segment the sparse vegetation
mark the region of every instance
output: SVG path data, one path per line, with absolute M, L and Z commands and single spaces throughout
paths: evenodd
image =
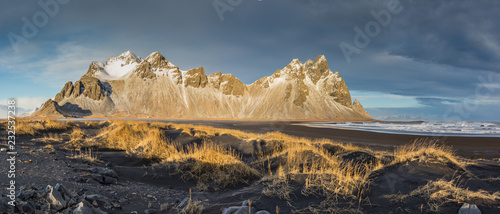
M 74 141 L 77 142 L 81 141 L 85 139 L 85 135 L 83 131 L 81 130 L 83 129 L 78 128 L 74 128 L 70 135 L 70 141 Z
M 53 131 L 57 132 L 58 131 L 63 131 L 67 130 L 73 126 L 74 126 L 74 122 L 70 121 L 65 122 L 53 119 L 47 118 L 48 119 L 39 120 L 19 119 L 19 117 L 16 121 L 16 134 L 23 135 L 29 135 L 33 136 L 41 134 L 42 132 Z
M 100 128 L 99 122 L 95 121 L 84 121 L 84 124 L 86 128 L 96 129 Z
M 100 161 L 96 153 L 91 150 L 93 149 L 84 149 L 83 151 L 81 150 L 75 150 L 73 151 L 71 156 L 69 156 L 69 158 L 74 159 L 80 159 L 91 163 L 100 162 Z
M 379 160 L 384 156 L 393 156 L 393 162 L 385 163 L 390 165 L 410 161 L 440 161 L 444 163 L 451 162 L 459 168 L 464 166 L 447 147 L 440 145 L 435 140 L 421 139 L 399 148 L 395 149 L 393 153 L 379 152 L 349 144 L 344 144 L 325 139 L 315 140 L 296 137 L 277 132 L 271 132 L 262 134 L 250 133 L 229 129 L 223 129 L 206 126 L 183 124 L 114 121 L 98 135 L 102 140 L 101 146 L 128 151 L 129 154 L 137 157 L 160 160 L 163 164 L 176 169 L 183 179 L 196 181 L 198 190 L 206 190 L 210 188 L 219 189 L 246 183 L 261 177 L 261 181 L 265 187 L 262 192 L 263 195 L 291 201 L 293 192 L 298 187 L 300 194 L 307 196 L 322 197 L 325 201 L 317 207 L 310 207 L 309 211 L 316 210 L 331 210 L 340 199 L 353 202 L 349 209 L 356 206 L 355 202 L 362 201 L 369 190 L 371 173 L 386 166 Z M 252 163 L 247 164 L 243 162 L 241 156 L 231 148 L 227 148 L 205 141 L 212 137 L 224 134 L 231 135 L 247 142 L 255 140 L 260 140 L 266 142 L 265 152 L 259 153 Z M 177 129 L 184 133 L 204 140 L 201 145 L 195 144 L 182 147 L 164 136 L 163 130 Z M 354 152 L 361 152 L 367 154 L 375 160 L 356 162 L 342 157 Z M 291 183 L 300 184 L 292 187 Z
M 133 155 L 140 158 L 151 159 L 161 159 L 172 156 L 172 155 L 178 153 L 174 146 L 171 140 L 165 136 L 161 130 L 157 128 L 152 128 L 145 133 L 141 133 L 142 139 L 138 140 L 138 144 L 130 149 L 128 150 L 129 154 Z
M 179 211 L 180 214 L 201 214 L 204 208 L 203 205 L 204 204 L 200 201 L 195 201 L 189 200 L 189 201 L 186 206 Z
M 425 185 L 418 188 L 408 194 L 404 195 L 401 194 L 388 196 L 392 201 L 403 202 L 411 198 L 419 197 L 424 198 L 427 204 L 424 205 L 425 209 L 431 212 L 439 212 L 441 208 L 444 205 L 448 203 L 455 203 L 459 204 L 466 203 L 492 207 L 496 206 L 500 206 L 500 191 L 492 193 L 482 190 L 473 191 L 467 188 L 461 188 L 460 178 L 454 178 L 456 179 L 448 180 L 442 179 L 430 181 Z
M 452 149 L 435 140 L 429 139 L 419 139 L 389 151 L 376 151 L 355 145 L 341 143 L 326 139 L 315 140 L 287 135 L 279 132 L 257 133 L 249 133 L 237 130 L 216 128 L 207 126 L 155 122 L 125 121 L 80 122 L 76 125 L 71 123 L 52 120 L 31 121 L 22 119 L 20 131 L 27 135 L 38 135 L 48 130 L 57 132 L 72 129 L 63 135 L 69 135 L 70 139 L 67 143 L 74 149 L 81 149 L 70 157 L 92 162 L 100 161 L 93 149 L 100 148 L 122 150 L 131 156 L 148 160 L 158 168 L 175 171 L 183 180 L 196 182 L 197 190 L 221 190 L 256 183 L 263 186 L 260 193 L 265 196 L 286 201 L 291 205 L 298 195 L 319 198 L 322 202 L 302 209 L 300 211 L 318 213 L 324 212 L 337 213 L 362 213 L 361 204 L 370 200 L 366 197 L 372 185 L 374 172 L 382 171 L 386 168 L 409 163 L 437 163 L 451 168 L 463 174 L 467 172 L 466 167 L 474 162 L 461 159 L 454 154 Z M 416 188 L 406 195 L 389 195 L 392 201 L 403 202 L 412 197 L 420 197 L 426 199 L 426 211 L 437 212 L 442 205 L 448 203 L 474 203 L 497 207 L 500 200 L 500 192 L 491 193 L 483 190 L 472 191 L 457 184 L 457 180 L 450 181 L 442 179 L 429 182 L 427 185 Z M 232 135 L 243 144 L 258 145 L 259 149 L 250 154 L 245 154 L 230 145 L 218 144 L 211 141 L 222 135 Z M 200 201 L 191 201 L 179 212 L 184 213 L 201 213 L 203 206 Z M 50 132 L 40 139 L 49 143 L 63 142 L 62 134 Z M 186 133 L 193 142 L 183 143 L 171 140 L 169 133 Z M 96 136 L 87 136 L 86 129 L 100 129 Z
M 61 136 L 61 134 L 50 132 L 52 133 L 44 134 L 44 137 L 35 139 L 32 140 L 38 141 L 44 143 L 50 143 L 61 142 L 63 140 Z
M 286 176 L 281 167 L 278 168 L 278 172 L 276 175 L 272 176 L 267 176 L 262 179 L 263 182 L 265 187 L 262 191 L 262 194 L 269 197 L 273 197 L 281 199 L 288 201 L 292 201 L 291 195 L 294 189 L 290 184 L 290 179 Z
M 197 188 L 201 190 L 207 190 L 210 186 L 214 189 L 219 189 L 244 183 L 248 183 L 249 181 L 259 177 L 259 172 L 241 161 L 241 157 L 234 152 L 234 150 L 224 148 L 214 144 L 205 142 L 201 145 L 194 145 L 187 148 L 186 149 L 168 157 L 164 160 L 164 164 L 174 166 L 178 172 L 182 174 L 182 178 L 188 180 L 197 180 Z
M 114 121 L 100 132 L 96 138 L 95 143 L 98 146 L 102 148 L 114 149 L 127 151 L 129 155 L 135 156 L 140 158 L 153 159 L 161 159 L 169 156 L 177 150 L 174 147 L 174 143 L 170 141 L 159 128 L 150 126 L 146 123 L 141 122 L 129 123 L 122 121 Z
M 399 163 L 409 161 L 425 161 L 423 162 L 437 161 L 443 163 L 451 162 L 452 163 L 459 167 L 463 167 L 465 165 L 459 161 L 458 161 L 451 148 L 444 145 L 440 145 L 438 141 L 431 139 L 422 138 L 413 141 L 409 145 L 400 147 L 394 150 L 394 156 L 395 158 L 394 163 Z

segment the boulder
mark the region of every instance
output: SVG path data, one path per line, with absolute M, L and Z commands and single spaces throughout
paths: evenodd
M 80 202 L 80 204 L 79 202 L 74 210 L 73 209 L 73 214 L 91 214 L 95 213 L 93 211 L 92 205 L 91 205 L 86 202 Z
M 223 214 L 233 214 L 241 208 L 241 206 L 233 206 L 231 207 L 225 208 L 222 213 Z
M 105 175 L 103 175 L 103 184 L 116 184 L 118 180 L 116 178 L 107 176 Z
M 102 184 L 97 181 L 91 178 L 90 178 L 86 180 L 86 183 L 97 185 L 101 185 Z
M 94 167 L 89 169 L 91 172 L 107 176 L 115 178 L 119 177 L 118 176 L 116 172 L 117 171 L 115 171 L 111 169 L 99 167 Z
M 17 208 L 24 213 L 34 213 L 36 209 L 36 205 L 34 201 L 27 202 L 23 201 L 17 201 Z
M 482 214 L 478 207 L 474 204 L 472 204 L 464 203 L 460 209 L 459 208 L 458 214 Z
M 253 208 L 251 208 L 251 211 L 248 206 L 241 206 L 234 214 L 255 214 L 255 209 Z M 249 212 L 250 210 L 250 213 Z
M 108 214 L 98 208 L 94 208 L 91 204 L 85 201 L 81 201 L 83 202 L 78 203 L 76 207 L 73 211 L 72 213 L 75 214 Z
M 63 196 L 65 200 L 69 200 L 69 199 L 74 197 L 74 195 L 69 192 L 65 187 L 64 185 L 57 183 L 54 188 L 56 190 Z
M 47 194 L 46 198 L 53 208 L 57 210 L 60 210 L 66 207 L 67 202 L 64 198 L 59 191 L 55 190 L 55 188 L 50 185 L 48 185 L 45 190 Z
M 91 174 L 92 178 L 96 181 L 102 184 L 103 182 L 104 184 L 104 179 L 102 175 L 98 174 Z
M 90 195 L 84 196 L 86 197 L 84 198 L 90 201 L 99 201 L 107 203 L 110 203 L 110 201 L 108 197 L 101 195 L 97 194 L 94 194 Z

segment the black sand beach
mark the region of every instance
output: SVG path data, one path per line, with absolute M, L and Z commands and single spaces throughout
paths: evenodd
M 263 133 L 276 131 L 295 136 L 315 139 L 320 138 L 324 138 L 346 143 L 372 147 L 379 149 L 390 148 L 407 144 L 415 139 L 426 138 L 439 139 L 439 141 L 447 145 L 452 146 L 459 155 L 474 158 L 500 158 L 500 138 L 496 137 L 466 136 L 432 136 L 380 133 L 368 131 L 325 127 L 312 127 L 307 125 L 310 123 L 303 121 L 266 121 L 212 120 L 164 120 L 160 119 L 156 120 L 146 120 L 149 121 L 159 121 L 180 123 L 212 126 L 220 128 L 236 129 L 241 131 L 250 132 Z
M 33 136 L 21 135 L 17 137 L 16 187 L 17 191 L 16 210 L 6 205 L 9 196 L 2 191 L 0 200 L 3 213 L 34 213 L 36 209 L 49 210 L 51 214 L 62 210 L 72 212 L 82 207 L 96 214 L 99 210 L 109 213 L 189 213 L 202 205 L 204 213 L 224 213 L 227 209 L 248 210 L 245 200 L 252 200 L 252 211 L 266 210 L 275 214 L 277 206 L 282 213 L 419 213 L 456 213 L 465 202 L 478 204 L 483 213 L 498 213 L 500 206 L 495 200 L 500 198 L 499 186 L 500 182 L 500 147 L 498 138 L 478 137 L 449 137 L 435 138 L 437 143 L 451 146 L 456 155 L 429 148 L 429 152 L 419 153 L 400 161 L 394 160 L 407 154 L 392 153 L 394 149 L 407 145 L 414 140 L 426 138 L 422 136 L 377 133 L 364 131 L 303 126 L 304 121 L 240 121 L 216 120 L 129 120 L 125 122 L 87 121 L 76 120 L 70 125 L 66 124 L 64 129 L 43 131 Z M 161 133 L 179 148 L 185 149 L 211 142 L 225 149 L 230 149 L 241 159 L 239 168 L 249 167 L 259 173 L 254 177 L 242 177 L 239 182 L 226 186 L 217 186 L 210 174 L 208 182 L 200 187 L 199 176 L 206 176 L 212 169 L 208 168 L 191 178 L 184 176 L 191 168 L 176 168 L 177 164 L 194 163 L 192 158 L 182 162 L 168 162 L 168 156 L 161 160 L 136 157 L 130 151 L 103 148 L 108 141 L 99 136 L 101 132 L 111 134 L 118 127 L 128 124 L 134 129 L 160 127 Z M 339 164 L 334 166 L 341 169 L 345 164 L 359 163 L 367 185 L 353 195 L 318 191 L 311 195 L 304 192 L 312 175 L 324 176 L 329 173 L 309 174 L 289 168 L 290 172 L 280 177 L 280 169 L 288 164 L 299 168 L 325 157 L 326 151 L 326 158 Z M 175 124 L 190 124 L 257 133 L 279 132 L 294 137 L 300 137 L 313 140 L 293 153 L 293 144 L 300 143 L 300 139 L 287 138 L 274 140 L 263 138 L 259 140 L 240 136 L 239 132 L 211 132 L 210 128 L 187 125 L 179 129 Z M 44 200 L 51 199 L 51 188 L 60 189 L 66 204 L 55 208 Z M 75 130 L 82 130 L 85 139 L 80 146 L 79 152 L 93 150 L 92 155 L 86 153 L 86 157 L 78 157 L 74 147 Z M 0 158 L 7 159 L 6 139 L 2 139 Z M 9 188 L 9 180 L 6 175 L 0 178 L 2 188 Z M 310 144 L 320 138 L 331 139 L 321 144 Z M 7 172 L 9 165 L 5 162 L 0 166 L 1 172 Z M 439 200 L 434 199 L 431 193 L 444 194 Z M 346 147 L 343 143 L 349 143 L 358 147 Z M 234 177 L 234 174 L 218 174 L 224 176 Z M 371 168 L 363 172 L 363 167 Z M 292 155 L 299 159 L 288 158 Z M 97 160 L 88 160 L 94 156 Z M 292 149 L 280 151 L 288 147 Z M 224 168 L 230 166 L 215 166 Z

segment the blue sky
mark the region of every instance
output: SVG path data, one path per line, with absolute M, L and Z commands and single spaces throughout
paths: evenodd
M 392 115 L 410 115 L 431 120 L 465 120 L 500 121 L 500 18 L 498 1 L 443 1 L 379 0 L 365 1 L 277 0 L 206 1 L 184 0 L 160 1 L 110 1 L 42 0 L 38 1 L 3 1 L 0 10 L 0 91 L 0 107 L 11 97 L 17 98 L 20 108 L 31 109 L 56 95 L 67 81 L 77 81 L 86 71 L 91 61 L 101 61 L 129 50 L 143 57 L 154 51 L 160 51 L 164 56 L 183 70 L 203 66 L 208 74 L 219 71 L 233 74 L 248 84 L 283 67 L 296 57 L 303 62 L 322 54 L 326 55 L 331 71 L 338 71 L 345 80 L 353 97 L 358 99 L 376 119 Z M 352 53 L 347 59 L 341 48 L 342 43 L 350 45 Z M 35 33 L 26 27 L 26 20 L 37 27 Z M 370 41 L 363 41 L 355 29 L 361 30 Z M 25 39 L 12 42 L 13 34 Z M 44 10 L 44 5 L 50 5 L 49 10 Z

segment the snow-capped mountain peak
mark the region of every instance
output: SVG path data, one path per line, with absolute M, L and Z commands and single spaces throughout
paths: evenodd
M 105 80 L 111 80 L 118 79 L 124 76 L 134 69 L 142 60 L 139 56 L 130 51 L 127 51 L 116 57 L 110 57 L 105 64 L 98 62 L 93 63 L 95 67 L 99 67 L 102 72 L 94 72 L 93 74 L 89 74 L 90 70 L 86 75 L 89 76 L 89 75 Z
M 125 52 L 120 55 L 119 57 L 122 56 L 120 57 L 125 57 L 129 58 L 131 57 L 137 59 L 138 61 L 142 61 L 141 57 L 140 57 L 129 50 Z
M 52 113 L 59 116 L 71 115 L 80 116 L 96 114 L 107 115 L 126 112 L 130 114 L 162 116 L 174 118 L 214 118 L 269 119 L 357 119 L 365 120 L 371 118 L 358 101 L 353 102 L 345 82 L 338 74 L 331 71 L 324 56 L 320 55 L 314 60 L 308 60 L 304 63 L 294 58 L 290 63 L 270 76 L 261 78 L 250 85 L 246 85 L 233 75 L 218 73 L 206 75 L 203 67 L 196 68 L 184 71 L 170 62 L 159 52 L 152 53 L 143 60 L 128 50 L 116 57 L 111 57 L 105 64 L 98 62 L 92 62 L 87 73 L 79 81 L 66 83 L 62 90 L 56 95 L 55 99 L 46 106 L 37 114 Z
M 116 57 L 111 56 L 106 63 L 106 65 L 117 62 L 120 62 L 125 65 L 133 63 L 139 63 L 143 60 L 141 58 L 129 50 L 123 53 Z

